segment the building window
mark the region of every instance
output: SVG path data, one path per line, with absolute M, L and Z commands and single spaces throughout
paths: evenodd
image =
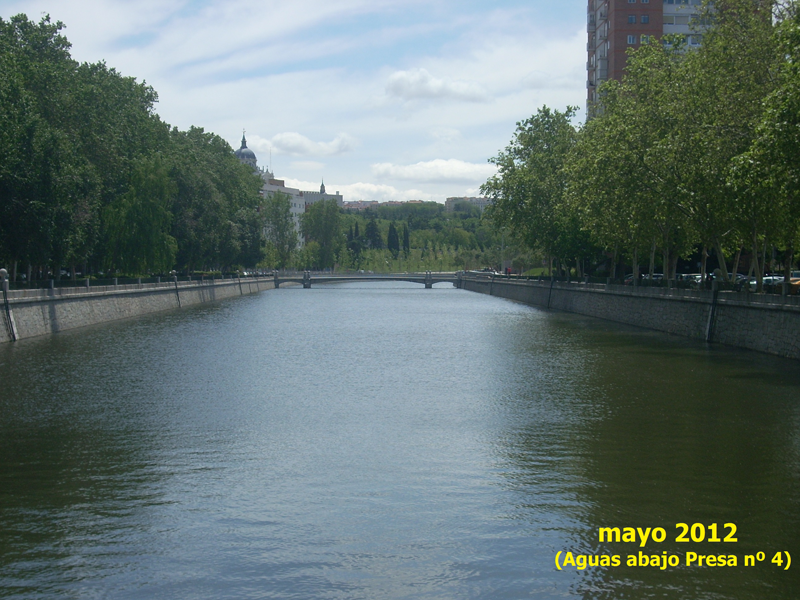
M 641 37 L 640 39 L 642 44 L 647 44 L 649 41 L 649 36 L 647 35 L 641 35 Z
M 634 15 L 629 15 L 628 18 L 628 24 L 636 24 L 636 16 Z
M 627 42 L 630 46 L 631 45 L 636 43 L 636 36 L 634 35 L 628 35 L 627 38 Z
M 649 0 L 641 0 L 641 3 L 645 4 L 649 4 Z
M 641 23 L 644 24 L 648 24 L 649 22 L 649 15 L 642 15 L 641 18 Z
M 629 4 L 633 4 L 637 1 L 635 0 L 628 0 L 628 1 Z

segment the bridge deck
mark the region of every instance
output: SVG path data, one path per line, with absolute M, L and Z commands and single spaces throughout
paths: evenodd
M 300 283 L 304 285 L 338 283 L 384 281 L 403 281 L 428 285 L 445 282 L 454 284 L 459 280 L 455 274 L 434 274 L 390 274 L 384 275 L 376 274 L 362 275 L 358 274 L 338 275 L 319 275 L 307 274 L 292 276 L 285 276 L 275 275 L 276 286 L 282 283 Z

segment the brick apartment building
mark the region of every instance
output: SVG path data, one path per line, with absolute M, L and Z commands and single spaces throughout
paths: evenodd
M 702 0 L 588 0 L 587 19 L 587 107 L 597 101 L 597 89 L 600 83 L 608 79 L 621 80 L 627 61 L 627 50 L 658 39 L 667 34 L 685 34 L 689 46 L 700 45 L 701 35 L 695 33 L 689 23 L 698 10 Z

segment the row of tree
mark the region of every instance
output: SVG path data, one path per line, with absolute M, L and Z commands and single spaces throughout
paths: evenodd
M 496 200 L 490 214 L 495 222 L 544 256 L 576 267 L 579 273 L 605 253 L 615 266 L 624 257 L 636 274 L 644 262 L 652 271 L 659 262 L 666 278 L 674 278 L 679 258 L 699 253 L 704 275 L 710 253 L 724 278 L 744 267 L 745 256 L 751 273 L 760 278 L 775 255 L 789 274 L 800 239 L 800 24 L 796 1 L 744 0 L 704 1 L 698 22 L 707 24 L 700 49 L 688 49 L 679 37 L 666 37 L 629 53 L 627 72 L 622 81 L 608 81 L 599 88 L 600 101 L 590 108 L 590 118 L 582 128 L 573 126 L 574 108 L 561 112 L 544 108 L 519 125 L 511 144 L 493 160 L 499 171 L 481 189 Z
M 318 202 L 308 206 L 301 218 L 301 235 L 305 242 L 301 247 L 292 222 L 289 196 L 275 192 L 265 199 L 265 212 L 267 257 L 262 265 L 273 267 L 366 269 L 378 271 L 397 270 L 466 269 L 488 266 L 498 267 L 504 256 L 510 260 L 519 254 L 512 244 L 504 245 L 503 238 L 477 208 L 467 203 L 456 206 L 453 212 L 446 212 L 444 205 L 434 202 L 425 202 L 378 206 L 363 212 L 341 210 L 333 200 Z
M 44 17 L 38 24 L 19 14 L 7 21 L 0 18 L 0 262 L 8 265 L 14 276 L 27 269 L 27 277 L 58 275 L 63 268 L 95 272 L 139 274 L 180 270 L 210 270 L 257 264 L 264 256 L 262 229 L 264 225 L 260 178 L 235 158 L 229 145 L 221 138 L 196 127 L 182 132 L 165 124 L 153 110 L 158 96 L 150 86 L 120 74 L 103 63 L 80 64 L 71 58 L 69 41 L 60 33 L 64 25 Z

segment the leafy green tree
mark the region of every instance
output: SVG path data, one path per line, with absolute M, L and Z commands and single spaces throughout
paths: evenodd
M 306 243 L 302 248 L 299 254 L 298 259 L 301 267 L 305 269 L 311 269 L 317 267 L 321 264 L 320 254 L 321 248 L 319 243 L 313 240 Z
M 396 259 L 399 253 L 400 249 L 400 242 L 397 230 L 393 221 L 389 225 L 388 235 L 387 240 L 387 249 L 391 252 L 394 259 Z
M 105 209 L 105 220 L 109 245 L 106 255 L 106 267 L 111 270 L 117 270 L 130 274 L 168 272 L 174 264 L 177 251 L 177 242 L 170 234 L 172 215 L 169 209 L 177 187 L 170 180 L 168 170 L 159 154 L 151 158 L 140 160 L 132 173 L 128 191 L 117 199 Z
M 564 222 L 559 215 L 567 183 L 565 163 L 577 140 L 577 132 L 569 120 L 575 115 L 575 108 L 570 107 L 564 112 L 543 107 L 532 117 L 517 124 L 517 130 L 509 146 L 490 161 L 498 166 L 498 173 L 481 186 L 481 192 L 495 200 L 488 210 L 492 220 L 501 228 L 506 227 L 510 233 L 548 256 L 558 256 L 564 248 L 559 247 L 559 241 L 563 239 Z
M 63 23 L 53 23 L 45 16 L 38 24 L 28 20 L 25 15 L 17 15 L 8 21 L 0 20 L 0 66 L 3 70 L 0 109 L 5 150 L 0 175 L 0 189 L 4 234 L 8 234 L 5 251 L 7 258 L 51 267 L 55 273 L 60 266 L 80 254 L 88 235 L 88 224 L 96 214 L 98 182 L 91 166 L 70 138 L 71 122 L 70 102 L 75 88 L 74 75 L 76 64 L 69 56 L 69 42 L 60 33 Z
M 268 195 L 264 203 L 265 234 L 267 240 L 276 250 L 276 267 L 284 268 L 291 264 L 292 258 L 298 243 L 296 230 L 291 212 L 290 199 L 288 195 L 280 192 L 276 192 Z
M 178 264 L 187 270 L 202 269 L 218 269 L 240 264 L 252 266 L 260 262 L 263 254 L 260 234 L 264 219 L 259 219 L 258 212 L 262 200 L 259 194 L 262 182 L 259 176 L 249 167 L 240 163 L 225 140 L 214 134 L 205 132 L 202 128 L 192 127 L 186 133 L 174 129 L 170 135 L 171 176 L 177 187 L 172 234 L 178 242 Z
M 649 251 L 651 274 L 654 269 L 656 249 L 661 248 L 665 275 L 669 278 L 677 257 L 692 248 L 695 240 L 686 232 L 686 216 L 674 200 L 682 193 L 680 173 L 683 159 L 675 150 L 674 139 L 681 83 L 678 71 L 684 59 L 681 48 L 659 44 L 647 44 L 629 56 L 629 68 L 622 82 L 610 81 L 602 87 L 602 111 L 583 128 L 568 164 L 569 214 L 577 214 L 584 227 L 590 231 L 595 242 L 613 254 L 615 266 L 621 253 L 626 252 L 631 259 L 637 276 L 641 256 Z
M 764 268 L 765 256 L 758 264 L 759 252 L 768 236 L 785 250 L 784 271 L 788 277 L 800 240 L 800 149 L 800 61 L 800 14 L 789 12 L 777 24 L 776 37 L 779 53 L 785 58 L 780 65 L 775 89 L 769 94 L 764 102 L 765 109 L 750 149 L 736 159 L 730 180 L 743 198 L 741 213 L 743 225 L 750 234 L 751 251 L 757 263 L 755 270 L 760 281 Z
M 383 239 L 376 220 L 373 216 L 367 223 L 365 229 L 365 236 L 368 247 L 379 250 L 384 247 Z
M 308 241 L 316 242 L 319 248 L 318 255 L 318 262 L 314 265 L 320 268 L 334 268 L 336 260 L 336 256 L 342 246 L 340 213 L 336 201 L 331 199 L 319 201 L 307 207 L 307 211 L 301 216 L 301 231 Z

